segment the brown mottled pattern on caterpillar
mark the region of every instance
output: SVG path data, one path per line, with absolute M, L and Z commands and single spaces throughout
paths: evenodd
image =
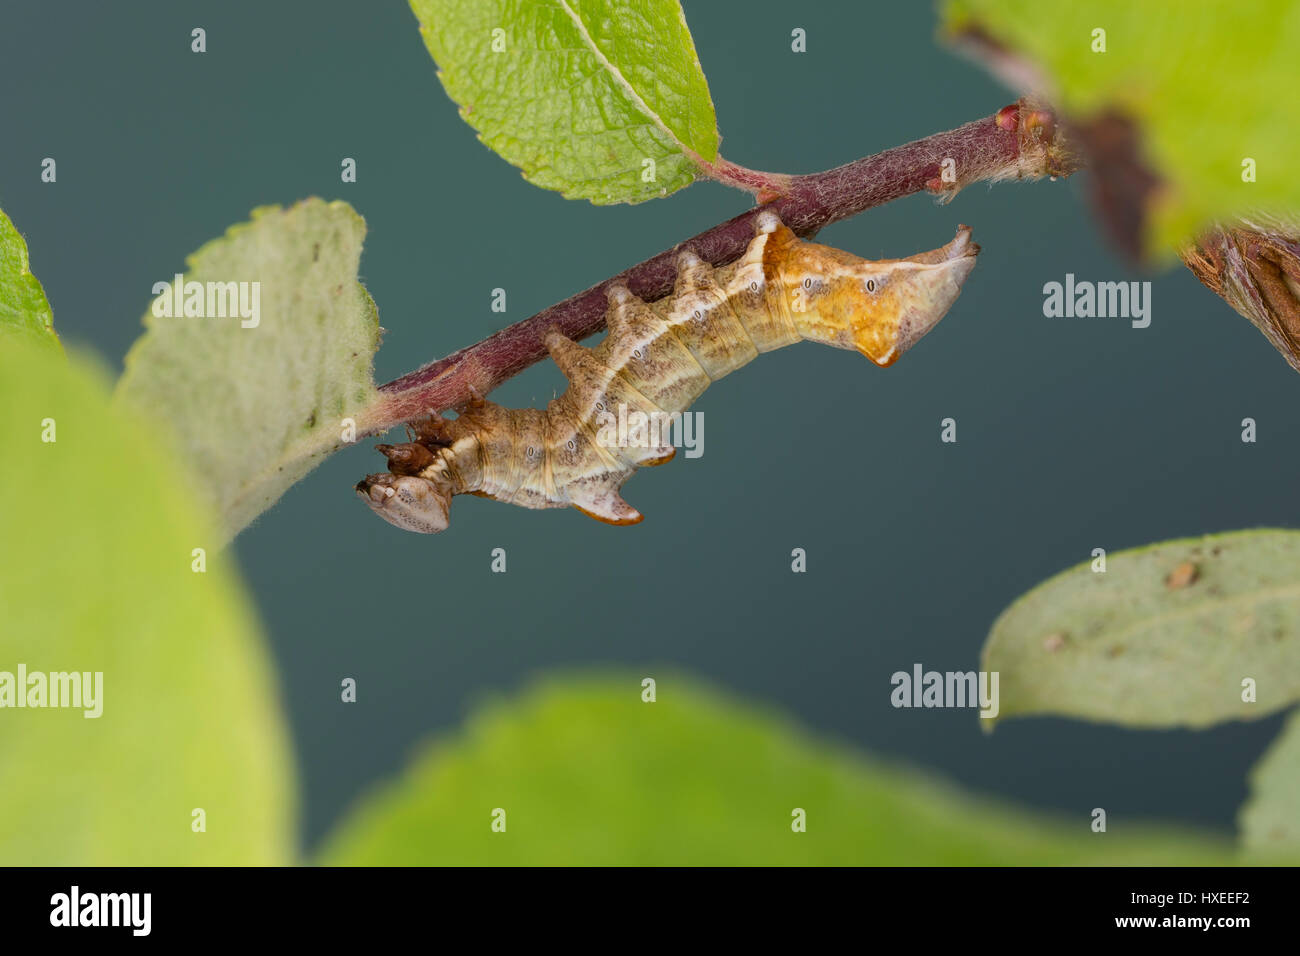
M 662 463 L 674 456 L 672 445 L 635 447 L 597 441 L 603 414 L 617 414 L 620 406 L 659 421 L 686 410 L 710 384 L 766 352 L 803 339 L 859 351 L 882 367 L 890 364 L 939 321 L 957 297 L 979 251 L 965 225 L 945 247 L 904 259 L 867 261 L 840 250 L 800 240 L 769 210 L 756 216 L 756 236 L 736 263 L 714 269 L 688 250 L 680 253 L 675 293 L 648 304 L 617 284 L 609 289 L 608 336 L 592 349 L 580 346 L 553 328 L 545 338 L 547 350 L 571 383 L 566 392 L 543 409 L 508 409 L 477 397 L 455 420 L 435 418 L 414 425 L 414 442 L 377 446 L 389 459 L 390 472 L 367 476 L 356 488 L 373 510 L 398 527 L 430 534 L 445 529 L 452 496 L 468 492 L 531 508 L 573 507 L 611 524 L 633 524 L 643 517 L 619 495 L 621 487 L 637 467 Z

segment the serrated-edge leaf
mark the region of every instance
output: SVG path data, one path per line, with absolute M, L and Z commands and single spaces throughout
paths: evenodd
M 31 270 L 27 245 L 10 218 L 0 208 L 0 345 L 14 339 L 58 349 L 60 343 L 53 325 L 52 311 L 41 284 Z
M 364 433 L 366 412 L 377 397 L 371 366 L 379 341 L 378 314 L 373 300 L 357 278 L 366 223 L 348 203 L 311 198 L 286 209 L 273 205 L 255 208 L 248 222 L 236 224 L 189 256 L 182 282 L 260 282 L 261 314 L 257 326 L 240 328 L 240 318 L 190 318 L 145 314 L 146 332 L 129 351 L 116 397 L 136 404 L 171 429 L 211 507 L 221 516 L 227 538 L 237 533 L 333 451 L 345 447 L 343 419 L 354 419 L 356 435 Z
M 533 184 L 598 204 L 638 202 L 666 195 L 695 181 L 701 161 L 715 161 L 719 138 L 714 107 L 679 0 L 586 0 L 539 0 L 524 7 L 504 0 L 410 0 L 426 45 L 439 67 L 439 77 L 464 119 L 486 145 L 518 168 Z M 545 111 L 548 96 L 568 95 L 568 104 Z M 494 53 L 492 31 L 502 30 L 505 49 Z M 655 162 L 655 175 L 648 182 L 642 178 L 646 159 Z M 549 66 L 563 54 L 574 54 L 573 61 Z M 605 145 L 595 142 L 600 136 L 613 136 Z M 678 110 L 667 108 L 674 97 Z

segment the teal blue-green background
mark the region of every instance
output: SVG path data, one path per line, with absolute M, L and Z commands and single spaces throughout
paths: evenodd
M 946 242 L 958 222 L 970 223 L 985 252 L 950 317 L 896 367 L 881 372 L 856 355 L 804 345 L 767 356 L 704 396 L 705 455 L 637 475 L 625 494 L 648 518 L 636 528 L 607 528 L 570 511 L 532 513 L 473 498 L 458 499 L 450 532 L 433 538 L 402 533 L 372 517 L 350 488 L 382 460 L 365 445 L 335 456 L 239 538 L 235 546 L 274 643 L 305 784 L 304 838 L 312 845 L 366 787 L 399 771 L 420 740 L 455 727 L 475 701 L 558 667 L 618 663 L 652 676 L 667 663 L 789 712 L 817 731 L 937 770 L 966 785 L 1087 819 L 1092 807 L 1106 807 L 1113 827 L 1144 816 L 1230 827 L 1245 774 L 1278 726 L 1278 718 L 1203 732 L 1138 732 L 1050 719 L 1010 721 L 987 737 L 972 712 L 892 710 L 888 675 L 902 669 L 972 670 L 989 624 L 1016 595 L 1101 546 L 1111 550 L 1207 531 L 1296 524 L 1300 381 L 1256 331 L 1182 270 L 1138 276 L 1107 247 L 1087 209 L 1085 176 L 1066 183 L 971 187 L 947 207 L 916 195 L 825 230 L 821 240 L 867 257 L 904 256 Z M 442 91 L 411 14 L 403 3 L 8 3 L 0 20 L 0 66 L 5 86 L 0 148 L 0 203 L 25 235 L 65 341 L 90 345 L 116 364 L 139 332 L 152 284 L 182 269 L 184 256 L 259 205 L 317 195 L 350 201 L 370 224 L 362 274 L 388 330 L 376 364 L 380 382 L 481 338 L 747 207 L 745 195 L 708 183 L 643 206 L 598 208 L 536 189 L 478 142 Z M 934 41 L 935 14 L 927 4 L 687 3 L 685 7 L 717 109 L 726 157 L 747 166 L 790 172 L 816 171 L 992 113 L 1014 96 Z M 1153 325 L 1138 331 L 1122 320 L 1044 319 L 1041 287 L 1070 273 L 1094 280 L 1153 279 Z M 543 404 L 563 382 L 554 367 L 538 366 L 493 394 L 507 404 Z M 358 678 L 359 703 L 339 703 L 339 681 Z M 959 443 L 940 444 L 939 421 L 957 418 Z M 1257 418 L 1259 443 L 1242 445 L 1239 421 Z M 791 548 L 808 550 L 808 574 L 790 573 Z M 340 183 L 342 157 L 357 158 L 359 182 Z M 492 288 L 507 289 L 508 314 L 489 311 Z M 192 27 L 207 29 L 207 54 L 190 53 Z M 58 160 L 57 184 L 39 182 L 44 156 Z M 508 574 L 489 573 L 495 547 L 508 550 Z M 790 52 L 792 28 L 807 30 L 807 53 Z

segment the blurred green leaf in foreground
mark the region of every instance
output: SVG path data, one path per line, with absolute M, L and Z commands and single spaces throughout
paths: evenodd
M 293 764 L 269 661 L 252 608 L 233 569 L 215 552 L 216 531 L 163 441 L 132 414 L 110 406 L 103 372 L 75 355 L 68 361 L 55 351 L 0 343 L 0 555 L 0 768 L 0 865 L 77 865 L 280 864 L 294 861 Z M 33 675 L 75 674 L 79 677 L 52 679 Z
M 1300 179 L 1293 174 L 1300 151 L 1300 98 L 1295 95 L 1300 37 L 1300 6 L 1288 0 L 1263 0 L 1247 5 L 1215 0 L 1187 5 L 1134 3 L 1129 0 L 1098 0 L 1085 4 L 1047 4 L 1033 0 L 947 0 L 942 16 L 945 34 L 965 43 L 997 73 L 1050 98 L 1068 117 L 1089 148 L 1091 174 L 1113 198 L 1112 224 L 1125 219 L 1146 252 L 1166 255 L 1217 222 L 1259 212 L 1281 215 L 1300 213 Z
M 677 678 L 660 676 L 654 703 L 643 702 L 641 678 L 625 675 L 550 681 L 515 699 L 476 711 L 464 731 L 425 750 L 401 778 L 364 801 L 324 847 L 317 862 L 342 865 L 419 864 L 663 865 L 866 864 L 878 865 L 1205 864 L 1233 862 L 1231 847 L 1197 832 L 1115 824 L 1105 833 L 1092 833 L 1086 811 L 1066 822 L 1000 803 L 975 799 L 925 777 L 821 743 L 773 717 Z
M 1285 727 L 1250 774 L 1251 796 L 1238 815 L 1245 849 L 1263 854 L 1282 854 L 1293 860 L 1300 858 L 1300 709 L 1290 715 Z

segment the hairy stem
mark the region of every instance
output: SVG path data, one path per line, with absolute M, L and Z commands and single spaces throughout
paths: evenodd
M 1049 110 L 1022 100 L 991 116 L 820 173 L 791 176 L 752 171 L 723 160 L 700 164 L 703 175 L 755 193 L 760 202 L 768 202 L 795 233 L 807 239 L 826 226 L 892 200 L 924 190 L 948 197 L 975 181 L 1067 176 L 1080 165 Z M 755 207 L 535 315 L 380 387 L 381 400 L 369 409 L 360 425 L 365 434 L 376 434 L 393 426 L 467 404 L 474 390 L 483 395 L 546 356 L 542 336 L 553 325 L 576 342 L 605 328 L 606 286 L 620 280 L 643 300 L 654 301 L 672 292 L 677 251 L 686 244 L 715 267 L 738 259 L 752 238 Z

